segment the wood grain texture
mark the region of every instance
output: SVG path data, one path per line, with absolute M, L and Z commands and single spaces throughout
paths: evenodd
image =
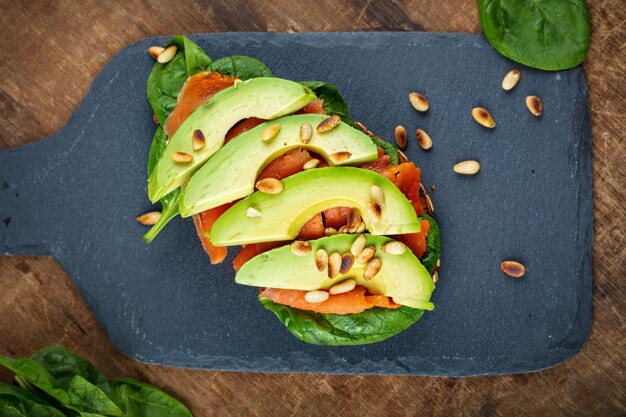
M 625 199 L 626 157 L 624 127 L 626 120 L 626 11 L 621 0 L 589 1 L 593 29 L 592 46 L 585 68 L 589 86 L 592 123 L 595 220 L 593 326 L 591 337 L 583 352 L 561 366 L 540 373 L 455 379 L 387 376 L 340 376 L 197 371 L 139 364 L 114 350 L 95 322 L 66 273 L 50 258 L 0 257 L 0 353 L 24 357 L 47 344 L 64 344 L 89 358 L 110 377 L 127 375 L 143 379 L 162 387 L 188 404 L 196 416 L 264 416 L 268 415 L 333 416 L 477 415 L 482 416 L 617 416 L 626 414 L 626 322 L 622 316 L 626 308 L 626 220 Z M 147 36 L 223 31 L 338 31 L 413 30 L 480 33 L 474 0 L 377 1 L 339 0 L 299 3 L 285 0 L 225 1 L 20 1 L 0 0 L 0 148 L 19 146 L 48 136 L 60 128 L 76 109 L 98 71 L 121 47 Z M 9 373 L 1 371 L 0 380 L 9 381 Z

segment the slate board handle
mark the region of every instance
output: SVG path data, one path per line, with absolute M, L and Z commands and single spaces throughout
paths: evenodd
M 50 138 L 26 146 L 0 151 L 0 255 L 50 255 L 47 245 L 52 228 L 50 224 L 52 218 L 50 208 L 58 204 L 54 193 L 50 192 L 54 180 L 55 156 L 57 152 L 52 146 L 54 141 Z M 57 223 L 63 218 L 56 218 Z

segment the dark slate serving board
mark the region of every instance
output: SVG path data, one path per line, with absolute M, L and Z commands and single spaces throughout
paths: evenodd
M 135 222 L 135 217 L 151 208 L 146 196 L 145 164 L 154 127 L 144 85 L 154 62 L 145 51 L 151 44 L 165 44 L 167 38 L 145 39 L 120 51 L 97 77 L 85 99 L 67 125 L 50 138 L 24 147 L 0 152 L 0 248 L 0 254 L 50 254 L 66 269 L 115 346 L 140 361 L 185 367 L 253 371 L 353 373 L 386 373 L 453 376 L 534 371 L 558 364 L 581 351 L 591 327 L 591 247 L 593 238 L 591 176 L 591 143 L 586 86 L 582 68 L 548 73 L 523 67 L 498 55 L 480 35 L 413 33 L 308 33 L 300 34 L 224 33 L 191 36 L 213 59 L 242 53 L 263 60 L 277 76 L 297 80 L 325 80 L 338 86 L 349 102 L 351 116 L 389 140 L 396 124 L 404 124 L 411 133 L 419 126 L 430 134 L 435 144 L 428 154 L 418 149 L 412 135 L 407 155 L 422 167 L 425 186 L 438 185 L 432 196 L 441 230 L 443 251 L 440 279 L 433 297 L 436 308 L 404 333 L 378 344 L 352 347 L 316 347 L 299 342 L 255 299 L 256 289 L 235 285 L 231 262 L 234 249 L 224 264 L 212 267 L 199 244 L 191 221 L 174 220 L 149 247 L 140 239 L 146 229 Z M 527 266 L 527 275 L 519 281 L 505 276 L 498 270 L 501 259 L 518 259 Z M 475 124 L 469 112 L 474 105 L 489 108 L 498 125 L 493 131 Z M 479 175 L 462 178 L 451 171 L 454 163 L 475 158 L 483 164 Z M 408 104 L 407 93 L 416 90 L 426 94 L 432 106 L 427 114 L 417 114 Z M 510 68 L 522 68 L 522 80 L 512 92 L 503 92 L 499 83 Z M 535 119 L 525 107 L 525 96 L 539 94 L 544 104 L 544 116 Z

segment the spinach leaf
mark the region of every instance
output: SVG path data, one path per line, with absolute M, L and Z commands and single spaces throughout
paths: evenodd
M 398 150 L 395 146 L 379 138 L 371 137 L 372 140 L 376 146 L 380 147 L 384 150 L 385 154 L 389 156 L 390 161 L 391 165 L 397 165 L 399 162 Z
M 11 386 L 0 382 L 0 416 L 7 417 L 65 417 L 65 414 L 57 409 L 51 404 L 47 402 L 35 394 L 22 388 Z
M 123 416 L 124 414 L 117 406 L 102 390 L 79 375 L 75 375 L 70 382 L 67 391 L 70 401 L 67 407 L 78 411 L 82 414 L 100 414 L 106 416 Z
M 348 116 L 348 107 L 344 98 L 336 87 L 328 83 L 320 81 L 302 81 L 301 83 L 312 90 L 318 97 L 324 99 L 324 109 L 329 114 L 336 114 L 342 116 Z
M 64 405 L 70 402 L 69 396 L 66 391 L 62 388 L 50 373 L 46 369 L 43 365 L 31 358 L 12 359 L 0 355 L 0 365 L 10 370 L 22 379 L 35 386 Z
M 93 365 L 69 351 L 61 353 L 64 348 L 54 347 L 48 352 L 44 351 L 41 355 L 35 354 L 44 364 L 33 358 L 11 359 L 0 355 L 0 365 L 4 366 L 12 371 L 23 380 L 40 389 L 64 407 L 80 412 L 93 413 L 112 416 L 122 416 L 123 414 L 101 389 L 79 375 L 72 375 L 72 372 L 80 372 L 106 387 L 106 381 Z M 52 372 L 58 375 L 59 379 L 55 378 Z M 70 353 L 66 358 L 65 353 Z
M 440 257 L 441 253 L 441 242 L 440 231 L 437 223 L 431 216 L 424 214 L 418 218 L 421 220 L 428 220 L 429 223 L 429 227 L 426 239 L 427 246 L 426 251 L 422 257 L 421 262 L 431 275 L 435 270 L 437 261 Z
M 337 314 L 322 314 L 310 311 L 297 309 L 277 303 L 265 298 L 259 297 L 259 301 L 267 309 L 273 312 L 294 336 L 303 341 L 311 344 L 328 346 L 351 345 L 358 345 L 372 343 L 384 340 L 404 330 L 420 319 L 423 314 L 423 310 L 411 308 L 406 306 L 396 309 L 372 308 L 361 313 L 341 315 Z
M 106 385 L 106 379 L 98 369 L 90 362 L 66 348 L 62 346 L 48 346 L 34 353 L 31 358 L 43 365 L 50 374 L 63 389 L 67 389 L 76 375 L 80 376 L 91 383 L 98 386 L 102 386 Z
M 174 109 L 179 94 L 188 77 L 197 73 L 209 69 L 211 60 L 201 48 L 186 37 L 181 35 L 171 39 L 166 46 L 176 45 L 178 49 L 176 54 L 172 60 L 165 64 L 155 63 L 155 64 L 148 78 L 146 89 L 148 98 L 158 121 L 161 126 L 163 126 L 168 115 Z
M 484 35 L 493 47 L 503 56 L 532 67 L 547 70 L 559 70 L 571 68 L 584 61 L 590 44 L 590 26 L 587 8 L 584 0 L 478 0 L 478 12 Z
M 223 75 L 227 75 L 231 77 L 239 76 L 243 80 L 262 77 L 272 77 L 274 76 L 270 70 L 259 60 L 245 56 L 230 56 L 219 59 L 210 65 L 210 70 L 213 71 L 218 72 Z
M 176 189 L 160 200 L 162 208 L 160 217 L 156 224 L 151 227 L 149 231 L 145 234 L 143 238 L 146 243 L 151 243 L 156 236 L 166 225 L 173 218 L 179 213 L 179 207 L 180 189 Z M 147 174 L 149 178 L 153 170 L 164 151 L 167 140 L 167 136 L 161 126 L 158 126 L 153 139 L 150 149 L 147 168 Z
M 110 381 L 111 393 L 112 398 L 124 411 L 124 417 L 192 417 L 190 411 L 180 402 L 153 386 L 128 378 Z

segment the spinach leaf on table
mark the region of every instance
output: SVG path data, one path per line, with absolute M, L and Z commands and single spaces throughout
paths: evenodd
M 273 312 L 294 336 L 303 341 L 311 344 L 328 346 L 351 345 L 357 345 L 377 342 L 388 338 L 404 330 L 420 319 L 424 311 L 404 306 L 397 309 L 372 308 L 357 314 L 323 314 L 310 311 L 297 309 L 277 303 L 265 298 L 259 297 L 259 301 L 267 309 Z
M 437 223 L 431 216 L 424 214 L 418 218 L 421 220 L 429 220 L 429 227 L 426 239 L 427 248 L 420 261 L 431 275 L 435 270 L 437 261 L 440 257 L 441 253 L 441 242 L 440 231 Z
M 254 58 L 243 56 L 230 56 L 219 59 L 210 65 L 210 70 L 225 75 L 232 77 L 238 76 L 240 79 L 245 80 L 253 78 L 268 77 L 272 77 L 274 76 L 270 70 L 260 61 Z
M 52 405 L 37 395 L 27 390 L 0 382 L 0 416 L 7 417 L 65 417 L 65 414 L 60 411 Z
M 560 70 L 574 67 L 584 61 L 590 44 L 590 27 L 588 11 L 584 0 L 477 0 L 478 12 L 484 35 L 493 47 L 502 55 L 513 60 L 532 67 L 547 70 Z
M 181 403 L 155 387 L 129 378 L 110 381 L 111 397 L 124 411 L 124 417 L 192 417 L 190 411 Z
M 68 388 L 73 378 L 78 375 L 93 384 L 98 386 L 102 386 L 106 384 L 106 379 L 102 373 L 90 362 L 66 348 L 62 346 L 50 346 L 41 349 L 33 354 L 31 358 L 43 365 L 61 387 Z
M 301 81 L 302 84 L 309 88 L 320 98 L 324 99 L 324 109 L 329 114 L 336 114 L 342 116 L 348 116 L 348 107 L 344 98 L 336 87 L 328 83 L 320 81 Z

